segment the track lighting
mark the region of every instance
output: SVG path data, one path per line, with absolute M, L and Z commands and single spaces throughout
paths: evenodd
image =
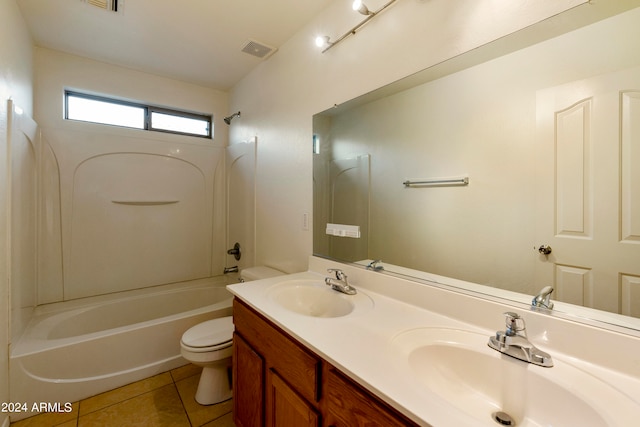
M 391 0 L 375 12 L 371 12 L 363 2 L 362 0 L 354 0 L 352 7 L 354 11 L 366 16 L 364 20 L 337 39 L 335 42 L 331 42 L 329 36 L 318 36 L 315 40 L 316 46 L 323 49 L 322 54 L 339 43 L 347 37 L 355 33 L 365 24 L 375 16 L 397 1 L 398 0 Z
M 353 10 L 358 12 L 363 15 L 367 16 L 373 14 L 362 1 L 363 0 L 354 0 L 352 7 Z

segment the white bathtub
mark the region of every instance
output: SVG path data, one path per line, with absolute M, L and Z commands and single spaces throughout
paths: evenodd
M 27 403 L 28 408 L 39 402 L 73 402 L 183 365 L 187 363 L 180 355 L 180 337 L 186 329 L 202 321 L 231 314 L 232 295 L 226 290 L 227 278 L 222 277 L 193 281 L 43 306 L 37 308 L 22 337 L 12 345 L 10 359 L 11 402 Z M 29 412 L 12 414 L 11 419 L 16 420 L 36 414 Z

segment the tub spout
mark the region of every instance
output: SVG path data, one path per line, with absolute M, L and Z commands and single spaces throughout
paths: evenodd
M 238 266 L 234 266 L 230 267 L 225 267 L 223 273 L 223 274 L 232 273 L 236 273 L 239 271 Z

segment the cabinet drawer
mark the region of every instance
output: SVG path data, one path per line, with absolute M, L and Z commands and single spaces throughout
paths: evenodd
M 233 308 L 235 328 L 237 333 L 241 335 L 256 351 L 263 355 L 268 369 L 273 369 L 284 380 L 288 383 L 302 396 L 311 402 L 317 402 L 319 398 L 319 374 L 321 367 L 321 360 L 312 353 L 306 350 L 299 344 L 274 325 L 238 300 L 234 299 Z

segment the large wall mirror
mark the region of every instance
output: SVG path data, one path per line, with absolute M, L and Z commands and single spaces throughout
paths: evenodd
M 372 260 L 381 260 L 382 272 L 396 272 L 474 287 L 482 292 L 528 302 L 543 286 L 553 285 L 556 310 L 619 325 L 636 334 L 640 325 L 640 1 L 628 1 L 623 8 L 596 18 L 597 4 L 580 7 L 552 19 L 352 101 L 314 115 L 314 255 L 365 265 Z M 587 16 L 592 21 L 577 29 L 572 14 Z

